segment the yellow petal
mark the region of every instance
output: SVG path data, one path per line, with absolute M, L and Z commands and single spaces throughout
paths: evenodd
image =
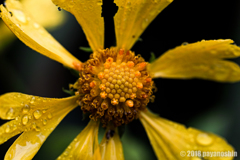
M 130 0 L 132 1 L 126 0 L 114 0 L 114 1 L 119 8 L 114 18 L 117 43 L 117 47 L 127 50 L 131 49 L 131 48 L 142 33 L 157 15 L 174 0 Z
M 57 158 L 60 160 L 60 159 L 79 160 L 93 160 L 94 158 L 94 152 L 97 148 L 98 144 L 98 134 L 99 122 L 96 122 L 92 120 L 90 120 L 90 121 L 86 127 L 84 129 L 71 143 L 68 147 L 63 153 L 62 155 Z
M 100 149 L 102 160 L 124 160 L 124 157 L 122 145 L 120 138 L 118 134 L 118 129 L 111 126 L 108 126 L 106 130 L 105 135 L 102 140 L 100 144 Z
M 31 18 L 29 14 L 25 12 L 23 11 L 25 11 L 19 1 L 11 0 L 7 0 L 6 3 L 7 9 L 1 5 L 0 8 L 2 12 L 0 13 L 2 18 L 5 23 L 18 38 L 28 46 L 34 50 L 50 58 L 59 62 L 68 67 L 73 68 L 74 68 L 73 63 L 74 62 L 80 63 L 79 62 L 79 61 L 66 50 L 39 24 L 35 22 L 33 18 Z
M 158 159 L 165 160 L 180 160 L 193 159 L 198 157 L 204 157 L 204 153 L 209 152 L 213 153 L 220 152 L 224 153 L 228 151 L 232 153 L 234 151 L 232 147 L 222 138 L 214 134 L 205 132 L 192 128 L 187 128 L 183 125 L 167 120 L 147 111 L 141 113 L 140 119 L 147 133 L 156 155 L 157 155 Z M 205 154 L 205 158 L 211 160 L 215 159 L 220 160 L 229 160 L 233 158 L 232 156 L 220 157 L 207 157 Z M 197 151 L 198 155 L 189 153 L 192 151 Z
M 51 1 L 47 0 L 40 0 L 42 1 L 36 0 L 23 0 L 21 1 L 25 9 L 30 13 L 34 20 L 45 28 L 52 29 L 62 24 L 66 17 L 64 13 L 65 12 L 59 12 L 56 8 L 56 7 Z M 1 31 L 0 38 L 0 51 L 8 44 L 15 39 L 15 36 L 14 35 L 2 21 L 0 21 L 0 33 Z
M 8 122 L 0 127 L 0 144 L 4 142 L 10 138 L 22 132 L 24 132 L 20 136 L 9 149 L 5 156 L 5 160 L 15 159 L 24 160 L 32 159 L 48 136 L 68 113 L 77 106 L 76 101 L 78 97 L 75 96 L 73 97 L 58 99 L 49 98 L 45 98 L 23 94 L 17 93 L 8 93 L 0 96 L 0 114 L 1 118 L 6 119 L 10 119 L 15 118 L 15 120 Z
M 90 46 L 92 49 L 94 51 L 98 49 L 102 49 L 103 48 L 104 40 L 104 22 L 102 17 L 101 16 L 102 4 L 102 0 L 70 0 L 72 1 L 66 0 L 52 0 L 54 4 L 68 11 L 73 14 L 81 26 L 85 34 Z
M 149 65 L 148 69 L 151 73 L 154 78 L 162 77 L 163 78 L 180 78 L 184 79 L 195 78 L 199 78 L 218 81 L 223 82 L 235 82 L 240 80 L 240 70 L 239 66 L 235 63 L 224 59 L 231 58 L 235 58 L 240 56 L 240 49 L 238 46 L 231 44 L 234 41 L 228 39 L 226 40 L 213 40 L 203 41 L 185 45 L 180 46 L 168 51 L 152 63 Z
M 58 26 L 60 24 L 66 19 L 64 12 L 59 12 L 56 6 L 49 0 L 21 0 L 22 4 L 24 7 L 31 15 L 34 20 L 41 25 L 46 28 L 51 29 Z

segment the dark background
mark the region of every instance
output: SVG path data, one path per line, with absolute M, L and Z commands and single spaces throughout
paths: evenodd
M 170 120 L 200 129 L 215 133 L 226 138 L 228 142 L 234 146 L 236 151 L 240 151 L 240 143 L 238 135 L 240 135 L 239 125 L 240 121 L 239 115 L 240 111 L 240 83 L 223 83 L 201 80 L 186 80 L 156 79 L 157 92 L 155 102 L 148 106 L 151 110 Z M 239 9 L 240 5 L 240 1 L 236 0 L 227 1 L 221 0 L 202 1 L 198 0 L 175 0 L 155 19 L 141 36 L 142 41 L 137 42 L 132 49 L 136 54 L 140 54 L 148 61 L 150 57 L 150 52 L 154 52 L 157 57 L 169 49 L 173 48 L 185 42 L 191 43 L 205 39 L 233 39 L 237 45 L 240 45 L 240 13 Z M 62 92 L 62 87 L 68 88 L 68 84 L 76 81 L 75 77 L 71 75 L 69 71 L 60 64 L 45 57 L 26 47 L 23 43 L 16 39 L 13 44 L 0 54 L 0 93 L 13 92 L 19 92 L 46 97 L 64 97 L 69 96 Z M 46 141 L 34 159 L 39 160 L 44 158 L 49 160 L 57 158 L 88 122 L 87 120 L 83 121 L 79 106 L 66 117 Z M 156 159 L 146 134 L 140 122 L 136 120 L 128 125 L 126 133 L 123 137 L 123 145 L 126 159 Z M 85 36 L 80 27 L 73 16 L 68 13 L 68 18 L 65 24 L 50 33 L 68 50 L 75 56 L 82 61 L 86 61 L 89 55 L 79 49 L 80 46 L 88 46 Z M 3 159 L 4 155 L 13 142 L 15 138 L 13 138 L 0 146 L 0 159 Z M 111 25 L 106 31 L 108 37 L 112 37 Z M 104 11 L 113 8 L 104 5 Z M 234 60 L 240 64 L 239 59 Z M 1 124 L 6 121 L 0 121 Z

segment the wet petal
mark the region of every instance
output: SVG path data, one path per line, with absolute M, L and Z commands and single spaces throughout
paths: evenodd
M 59 62 L 68 67 L 73 68 L 74 68 L 73 63 L 74 62 L 80 62 L 66 50 L 39 24 L 35 22 L 33 18 L 30 17 L 27 13 L 22 10 L 24 10 L 22 6 L 19 1 L 7 0 L 6 3 L 7 9 L 2 5 L 0 6 L 1 12 L 1 17 L 5 23 L 18 38 L 28 46 L 34 50 L 50 58 Z
M 22 132 L 22 134 L 14 143 L 9 149 L 5 157 L 5 160 L 12 159 L 16 158 L 22 160 L 32 159 L 48 136 L 68 113 L 77 106 L 76 101 L 78 97 L 75 96 L 73 97 L 58 99 L 49 98 L 45 98 L 23 94 L 17 93 L 8 93 L 0 96 L 0 114 L 1 118 L 8 119 L 16 118 L 9 122 L 8 122 L 0 127 L 0 144 L 4 142 L 10 138 Z M 22 154 L 27 153 L 29 154 Z
M 22 0 L 22 3 L 24 7 L 31 15 L 34 20 L 41 25 L 46 28 L 50 29 L 56 27 L 60 24 L 63 23 L 66 18 L 64 12 L 59 12 L 56 6 L 49 0 L 40 0 L 42 1 L 36 0 Z
M 127 50 L 131 49 L 131 48 L 142 33 L 157 15 L 174 0 L 120 0 L 114 0 L 114 1 L 117 5 L 119 8 L 114 18 L 115 24 L 115 28 L 117 43 L 117 47 Z
M 105 135 L 102 140 L 99 146 L 100 146 L 100 149 L 102 160 L 124 160 L 124 157 L 122 145 L 120 138 L 118 134 L 118 129 L 110 126 L 108 126 L 108 128 L 106 130 Z
M 234 152 L 233 148 L 222 138 L 214 134 L 205 132 L 192 128 L 187 128 L 183 125 L 167 120 L 156 115 L 148 111 L 144 112 L 141 112 L 141 116 L 140 119 L 147 133 L 156 155 L 157 155 L 158 159 L 165 160 L 171 159 L 172 160 L 182 160 L 194 158 L 188 155 L 188 151 L 200 151 L 200 156 L 198 157 L 203 157 L 203 152 Z M 217 157 L 218 160 L 229 160 L 234 157 Z M 216 157 L 206 157 L 210 159 L 216 159 Z M 183 151 L 186 155 L 181 154 Z
M 64 13 L 65 12 L 59 12 L 56 8 L 56 7 L 51 1 L 47 0 L 40 0 L 42 1 L 36 0 L 23 0 L 21 1 L 26 11 L 27 9 L 28 13 L 30 13 L 34 20 L 45 28 L 52 29 L 62 24 L 66 17 Z M 2 21 L 0 21 L 0 33 L 1 31 L 0 38 L 0 51 L 8 44 L 15 39 L 15 36 L 14 35 Z
M 13 120 L 11 121 L 6 123 L 1 126 L 0 127 L 0 144 L 4 143 L 5 142 L 9 139 L 23 132 L 23 128 L 19 127 L 19 121 L 17 120 Z
M 163 78 L 177 78 L 186 79 L 195 78 L 199 78 L 218 81 L 223 82 L 235 82 L 240 80 L 240 70 L 239 66 L 235 63 L 224 59 L 231 58 L 235 58 L 240 56 L 240 49 L 238 46 L 231 44 L 234 41 L 226 39 L 228 40 L 213 40 L 203 41 L 185 45 L 180 46 L 168 51 L 149 65 L 149 70 L 154 78 L 162 77 Z
M 65 159 L 75 160 L 79 159 L 84 160 L 93 160 L 94 158 L 94 152 L 97 148 L 98 144 L 98 134 L 99 122 L 96 122 L 92 120 L 90 120 L 90 122 L 88 124 L 84 129 L 71 143 L 68 147 L 63 153 L 63 154 L 58 157 L 58 160 Z
M 52 0 L 54 4 L 70 12 L 74 15 L 81 26 L 85 34 L 90 46 L 91 47 L 93 51 L 97 49 L 103 49 L 104 39 L 104 22 L 102 17 L 101 16 L 102 4 L 102 0 L 97 0 L 99 1 L 93 0 L 70 0 L 72 1 L 66 0 Z

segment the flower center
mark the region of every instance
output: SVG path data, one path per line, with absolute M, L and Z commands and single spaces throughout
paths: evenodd
M 80 77 L 76 83 L 72 87 L 77 90 L 76 95 L 80 95 L 78 103 L 83 111 L 85 113 L 90 112 L 90 118 L 96 120 L 100 119 L 104 127 L 111 121 L 117 126 L 128 123 L 134 119 L 138 118 L 139 114 L 139 110 L 145 110 L 147 105 L 151 99 L 152 102 L 154 98 L 151 90 L 155 88 L 154 83 L 151 78 L 146 69 L 147 65 L 143 58 L 139 55 L 135 56 L 134 52 L 129 51 L 125 52 L 121 49 L 118 51 L 116 48 L 114 48 L 96 51 L 91 55 L 90 54 L 90 59 L 79 67 Z

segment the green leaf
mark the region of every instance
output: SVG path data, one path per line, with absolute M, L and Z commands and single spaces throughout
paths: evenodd
M 154 53 L 153 52 L 149 53 L 151 54 L 151 56 L 149 60 L 150 64 L 151 63 L 156 60 L 156 57 Z
M 79 49 L 86 52 L 93 52 L 91 48 L 89 47 L 80 47 Z
M 75 95 L 75 93 L 76 92 L 72 91 L 62 88 L 63 92 L 64 92 L 70 95 Z

